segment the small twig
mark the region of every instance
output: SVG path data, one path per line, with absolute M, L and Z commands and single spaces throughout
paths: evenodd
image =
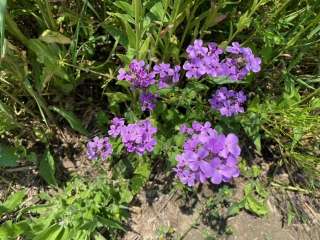
M 304 189 L 299 187 L 289 186 L 282 185 L 278 183 L 274 182 L 271 182 L 271 186 L 284 189 L 285 190 L 296 192 L 299 192 L 306 195 L 312 195 L 313 197 L 320 198 L 320 194 L 317 194 L 309 190 Z
M 25 166 L 21 167 L 13 168 L 9 169 L 5 169 L 6 172 L 16 172 L 28 170 L 32 170 L 36 168 L 36 166 Z

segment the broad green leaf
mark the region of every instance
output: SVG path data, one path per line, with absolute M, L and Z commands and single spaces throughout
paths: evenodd
M 157 2 L 150 10 L 150 11 L 156 18 L 156 20 L 160 21 L 165 20 L 164 17 L 165 17 L 165 13 L 166 13 L 163 6 L 161 1 Z
M 26 195 L 26 191 L 25 190 L 19 191 L 9 196 L 7 200 L 2 204 L 1 205 L 0 212 L 0 216 L 4 213 L 6 213 L 1 210 L 5 209 L 7 212 L 11 212 L 15 210 L 22 202 Z
M 134 196 L 133 195 L 129 189 L 125 188 L 124 190 L 123 188 L 123 192 L 122 190 L 120 194 L 121 198 L 121 203 L 130 203 L 132 200 Z
M 13 224 L 11 220 L 4 222 L 0 227 L 0 239 L 8 240 L 15 239 L 22 234 L 31 231 L 31 229 L 28 222 L 26 221 L 22 221 L 18 223 L 14 224 Z
M 145 177 L 144 177 L 140 175 L 135 175 L 130 181 L 130 186 L 133 194 L 137 194 L 141 189 L 144 185 L 146 180 Z
M 268 209 L 265 201 L 259 200 L 257 200 L 255 196 L 253 194 L 249 194 L 251 195 L 246 196 L 245 205 L 245 209 L 259 216 L 263 216 L 267 214 L 268 213 Z
M 146 178 L 148 178 L 150 174 L 151 171 L 150 166 L 148 163 L 144 162 L 145 163 L 140 163 L 136 169 L 134 173 L 138 175 L 140 175 Z
M 41 40 L 44 42 L 49 43 L 67 44 L 69 44 L 71 43 L 71 39 L 58 32 L 56 32 L 48 29 L 44 31 L 39 38 Z
M 115 1 L 117 2 L 112 3 L 116 6 L 121 9 L 132 17 L 134 17 L 134 12 L 131 4 L 128 3 L 123 1 Z
M 88 132 L 84 127 L 82 123 L 76 116 L 74 113 L 67 111 L 64 110 L 56 107 L 52 107 L 51 109 L 58 113 L 64 118 L 66 119 L 71 127 L 71 128 L 80 133 L 84 135 L 88 135 Z
M 46 150 L 46 151 L 41 161 L 40 160 L 39 172 L 40 170 L 40 175 L 48 184 L 53 185 L 57 185 L 57 182 L 55 176 L 55 162 L 49 150 Z
M 63 230 L 63 227 L 58 224 L 55 224 L 50 227 L 37 234 L 37 236 L 32 240 L 45 240 L 43 239 L 50 240 L 57 240 L 57 238 L 62 230 Z
M 228 209 L 228 215 L 229 217 L 237 215 L 241 210 L 243 207 L 244 209 L 244 201 L 240 201 L 240 202 L 232 204 Z
M 19 160 L 19 156 L 17 155 L 16 150 L 12 147 L 10 147 L 6 145 L 0 143 L 0 166 L 3 167 L 13 167 L 17 165 L 17 161 Z
M 61 235 L 60 239 L 58 240 L 68 240 L 72 239 L 72 234 L 70 234 L 70 231 L 68 227 L 65 227 L 62 234 Z

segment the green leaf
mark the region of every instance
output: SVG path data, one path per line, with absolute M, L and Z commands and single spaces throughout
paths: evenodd
M 141 189 L 144 185 L 146 180 L 145 177 L 144 177 L 140 175 L 136 175 L 131 179 L 130 184 L 130 186 L 132 190 L 133 195 L 134 194 L 137 194 Z
M 84 135 L 88 135 L 88 132 L 84 127 L 82 123 L 76 116 L 74 113 L 60 109 L 56 107 L 52 107 L 50 108 L 58 113 L 67 120 L 72 129 L 73 129 L 78 132 Z
M 131 4 L 128 3 L 123 1 L 117 1 L 115 2 L 114 3 L 115 7 L 116 6 L 128 14 L 132 17 L 134 17 L 134 12 Z
M 126 33 L 128 37 L 129 42 L 128 43 L 129 47 L 133 48 L 134 49 L 135 49 L 136 43 L 136 36 L 134 31 L 131 27 L 129 23 L 125 22 L 124 23 L 126 31 Z
M 142 45 L 139 51 L 139 57 L 140 59 L 144 59 L 147 56 L 148 52 L 149 50 L 150 52 L 150 46 L 151 36 L 150 36 L 145 40 L 144 40 Z
M 236 82 L 238 81 L 232 81 L 230 78 L 226 77 L 209 77 L 206 79 L 210 82 L 212 82 L 219 85 L 226 84 L 238 83 Z
M 123 189 L 125 190 L 121 191 L 120 197 L 121 195 L 121 203 L 130 203 L 132 200 L 134 196 L 133 195 L 128 189 Z
M 55 162 L 49 150 L 46 150 L 46 151 L 40 163 L 39 169 L 40 173 L 40 175 L 48 184 L 53 185 L 57 185 L 56 179 L 55 176 Z
M 140 164 L 139 165 L 136 169 L 134 173 L 138 175 L 140 175 L 146 178 L 148 178 L 150 174 L 151 171 L 150 166 L 148 163 L 145 162 Z
M 37 234 L 37 236 L 32 240 L 44 240 L 42 239 L 51 240 L 56 240 L 59 235 L 63 229 L 63 227 L 58 224 L 55 224 L 50 227 Z
M 22 202 L 26 195 L 26 191 L 24 190 L 20 191 L 19 191 L 9 196 L 7 200 L 2 204 L 1 203 L 0 215 L 4 213 L 2 210 L 2 209 L 6 209 L 6 211 L 11 212 L 15 210 Z
M 5 20 L 6 6 L 7 0 L 1 0 L 0 3 L 0 59 L 4 56 L 5 52 Z
M 240 202 L 232 204 L 228 209 L 228 215 L 229 217 L 237 215 L 241 210 L 243 207 L 244 209 L 244 201 L 240 201 Z
M 127 94 L 120 92 L 112 92 L 110 93 L 106 93 L 106 95 L 107 95 L 110 102 L 110 105 L 116 105 L 120 103 L 125 102 L 131 99 L 129 97 Z
M 164 20 L 165 13 L 166 13 L 161 2 L 162 1 L 157 2 L 150 10 L 150 11 L 156 18 L 156 20 L 160 21 Z
M 118 229 L 124 231 L 126 230 L 120 225 L 122 224 L 114 219 L 110 219 L 99 216 L 97 217 L 100 222 L 106 227 L 109 228 Z
M 68 44 L 72 43 L 71 42 L 71 39 L 58 32 L 56 32 L 48 29 L 44 31 L 39 38 L 42 41 L 48 43 Z
M 17 154 L 15 149 L 13 148 L 0 143 L 0 166 L 3 167 L 13 167 L 17 165 L 17 161 L 19 160 L 19 156 Z
M 246 196 L 245 205 L 245 209 L 259 216 L 263 216 L 267 214 L 268 213 L 268 209 L 266 205 L 265 201 L 259 200 L 257 200 L 253 194 L 249 194 L 251 195 Z

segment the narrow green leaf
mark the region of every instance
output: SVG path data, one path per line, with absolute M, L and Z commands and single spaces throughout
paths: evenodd
M 57 185 L 57 182 L 55 176 L 55 162 L 49 150 L 46 150 L 46 151 L 40 163 L 39 169 L 40 173 L 40 175 L 48 184 L 53 185 Z
M 84 135 L 88 135 L 88 132 L 84 127 L 82 123 L 76 116 L 74 113 L 60 109 L 56 107 L 52 107 L 50 108 L 59 114 L 68 121 L 68 122 L 71 127 L 71 128 L 80 133 Z
M 0 3 L 0 59 L 4 56 L 5 52 L 5 18 L 6 6 L 7 0 L 1 0 Z

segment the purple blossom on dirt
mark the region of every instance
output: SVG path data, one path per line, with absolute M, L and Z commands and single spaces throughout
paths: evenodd
M 156 134 L 157 130 L 156 128 L 152 126 L 151 122 L 148 120 L 141 120 L 133 124 L 126 125 L 123 123 L 117 125 L 120 119 L 113 120 L 116 134 L 112 132 L 114 138 L 119 135 L 122 141 L 128 152 L 133 152 L 139 154 L 137 155 L 142 155 L 146 152 L 152 152 L 154 147 L 156 144 L 156 140 L 154 135 Z M 109 133 L 110 135 L 110 130 Z
M 153 77 L 158 78 L 158 85 L 160 89 L 168 87 L 178 82 L 180 77 L 180 71 L 181 67 L 177 65 L 172 68 L 171 68 L 170 64 L 162 63 L 161 64 L 157 64 L 153 67 L 153 71 L 152 73 Z
M 183 152 L 176 157 L 178 162 L 175 169 L 176 175 L 181 182 L 189 186 L 192 186 L 198 183 L 203 183 L 210 180 L 213 184 L 219 184 L 222 182 L 229 182 L 234 178 L 239 176 L 238 160 L 241 150 L 239 146 L 237 136 L 233 134 L 229 134 L 226 136 L 223 134 L 219 134 L 216 130 L 212 128 L 209 122 L 203 124 L 198 122 L 193 122 L 192 127 L 189 128 L 185 123 L 180 128 L 181 133 L 188 135 L 183 147 Z
M 245 111 L 244 110 L 243 106 L 246 101 L 246 96 L 243 91 L 239 91 L 239 92 L 233 90 L 229 90 L 225 87 L 223 87 L 218 89 L 209 101 L 211 105 L 212 108 L 220 112 L 221 115 L 224 116 L 228 117 L 236 115 L 239 113 L 243 113 Z
M 118 77 L 117 75 L 118 80 L 125 80 L 131 83 L 133 87 L 138 88 L 144 89 L 147 88 L 155 83 L 155 78 L 154 80 L 153 74 L 149 73 L 148 69 L 148 65 L 146 65 L 144 61 L 140 61 L 135 59 L 129 64 L 129 70 L 127 71 L 123 68 L 122 67 L 119 71 Z
M 111 156 L 112 154 L 112 146 L 109 141 L 109 138 L 107 137 L 102 138 L 96 137 L 95 136 L 92 140 L 87 143 L 87 155 L 90 160 L 95 160 L 99 159 L 104 160 Z
M 146 111 L 147 110 L 152 111 L 156 106 L 156 104 L 157 96 L 149 92 L 144 92 L 140 95 L 139 99 L 142 111 Z

